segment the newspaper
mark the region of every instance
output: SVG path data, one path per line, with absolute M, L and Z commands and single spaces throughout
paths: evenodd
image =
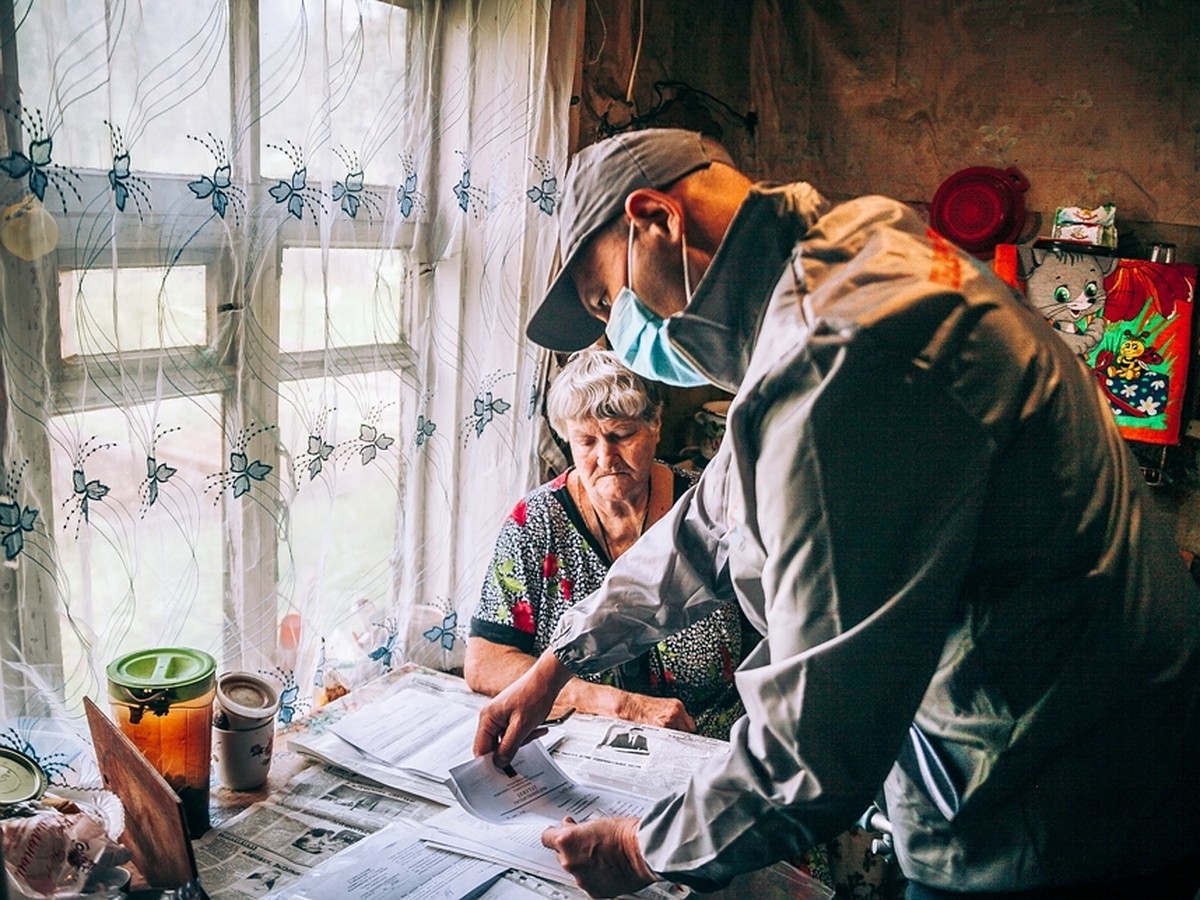
M 272 895 L 273 900 L 427 900 L 460 900 L 465 897 L 478 896 L 505 873 L 507 866 L 490 863 L 429 847 L 419 840 L 415 823 L 399 819 L 317 867 L 308 875 Z
M 299 774 L 285 790 L 252 806 L 195 842 L 194 850 L 201 883 L 212 900 L 236 900 L 264 896 L 285 887 L 325 861 L 397 819 L 420 823 L 440 810 L 440 805 L 377 785 L 354 780 L 352 773 L 327 767 L 313 767 Z
M 728 752 L 728 743 L 719 740 L 689 733 L 577 713 L 564 727 L 564 739 L 554 748 L 553 757 L 561 768 L 578 781 L 595 786 L 606 787 L 652 799 L 657 799 L 685 786 L 691 776 L 711 760 Z

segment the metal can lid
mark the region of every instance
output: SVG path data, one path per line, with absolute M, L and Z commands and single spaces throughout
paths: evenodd
M 48 782 L 47 775 L 37 761 L 25 754 L 7 747 L 0 747 L 0 806 L 14 804 L 39 799 L 47 788 Z
M 166 695 L 172 703 L 204 696 L 215 684 L 216 661 L 209 653 L 189 648 L 168 647 L 147 649 L 126 654 L 110 663 L 106 669 L 111 697 L 118 700 L 136 702 L 153 694 Z

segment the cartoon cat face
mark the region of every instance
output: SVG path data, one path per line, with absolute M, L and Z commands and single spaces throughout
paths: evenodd
M 1073 325 L 1102 311 L 1106 296 L 1104 285 L 1104 275 L 1096 258 L 1083 254 L 1052 254 L 1047 255 L 1030 275 L 1027 284 L 1029 299 L 1040 314 L 1055 326 Z
M 1058 248 L 1046 252 L 1034 247 L 1026 274 L 1026 294 L 1028 301 L 1075 353 L 1084 356 L 1098 346 L 1104 334 L 1105 324 L 1103 313 L 1107 294 L 1103 278 L 1115 267 L 1116 259 L 1066 251 Z

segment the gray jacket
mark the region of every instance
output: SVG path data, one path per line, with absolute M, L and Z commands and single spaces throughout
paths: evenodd
M 873 196 L 829 208 L 811 186 L 756 187 L 741 209 L 688 308 L 668 325 L 672 341 L 718 383 L 735 392 L 724 443 L 696 488 L 614 565 L 603 588 L 562 619 L 552 647 L 578 673 L 617 665 L 732 595 L 765 638 L 735 676 L 748 713 L 734 728 L 728 751 L 643 817 L 638 836 L 650 868 L 674 880 L 707 889 L 836 834 L 856 819 L 884 788 L 901 866 L 908 878 L 942 889 L 999 891 L 1133 874 L 1200 849 L 1200 601 L 1090 374 L 1059 338 L 983 268 L 930 231 L 903 205 Z M 915 758 L 942 777 L 895 761 L 915 733 L 926 746 Z

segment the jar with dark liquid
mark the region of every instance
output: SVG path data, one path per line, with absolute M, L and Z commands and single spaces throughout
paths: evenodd
M 181 799 L 190 835 L 195 838 L 209 830 L 209 803 L 212 745 L 212 710 L 215 693 L 216 662 L 212 656 L 202 651 L 186 648 L 155 648 L 126 654 L 107 666 L 109 697 L 114 719 L 120 729 L 145 756 Z

